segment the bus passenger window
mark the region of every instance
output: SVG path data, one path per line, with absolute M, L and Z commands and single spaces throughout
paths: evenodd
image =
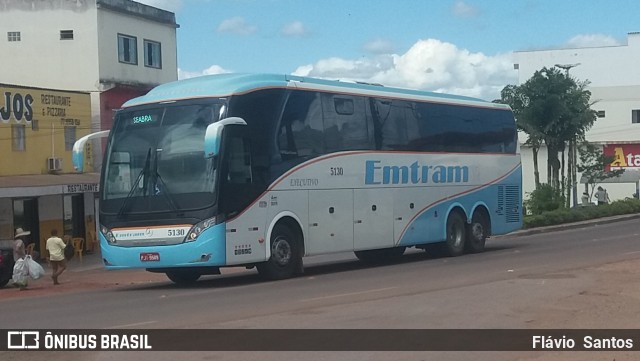
M 249 144 L 244 141 L 244 139 L 236 137 L 229 139 L 228 148 L 229 153 L 228 158 L 227 182 L 233 184 L 248 184 L 252 183 L 251 160 Z
M 364 98 L 357 96 L 327 94 L 323 94 L 322 99 L 324 123 L 324 135 L 327 148 L 327 152 L 332 152 L 348 150 L 359 150 L 370 149 L 369 137 Z
M 353 115 L 354 111 L 354 103 L 352 99 L 336 98 L 334 98 L 334 104 L 336 112 L 337 113 L 341 115 Z
M 309 157 L 319 155 L 324 153 L 324 147 L 322 134 L 323 126 L 322 111 L 317 93 L 313 92 L 295 92 L 290 95 L 282 117 L 278 141 L 281 156 L 283 160 L 292 159 L 300 157 Z

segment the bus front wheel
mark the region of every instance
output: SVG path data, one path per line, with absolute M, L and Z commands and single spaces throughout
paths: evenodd
M 287 226 L 283 224 L 277 224 L 272 231 L 271 240 L 271 255 L 268 261 L 258 264 L 257 269 L 260 275 L 266 279 L 273 280 L 283 279 L 292 277 L 300 267 L 302 261 L 299 246 L 299 241 L 296 236 L 296 233 Z
M 166 274 L 169 279 L 175 283 L 179 285 L 186 285 L 195 283 L 199 279 L 201 275 L 200 273 L 194 271 L 179 269 L 180 270 L 167 271 Z

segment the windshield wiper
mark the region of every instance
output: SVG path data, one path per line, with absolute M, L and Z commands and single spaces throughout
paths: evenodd
M 129 201 L 132 197 L 139 185 L 141 180 L 145 178 L 145 176 L 148 172 L 150 167 L 151 148 L 149 148 L 143 169 L 141 170 L 136 179 L 129 192 L 123 202 L 117 214 L 118 217 L 121 217 L 124 213 L 126 207 Z M 147 182 L 145 181 L 143 185 L 143 195 L 146 194 Z
M 154 160 L 153 177 L 155 178 L 153 191 L 155 196 L 161 192 L 166 199 L 171 208 L 174 212 L 178 212 L 178 208 L 169 190 L 158 171 L 158 151 L 162 151 L 162 149 L 156 149 L 155 159 Z M 161 189 L 158 188 L 158 181 L 160 181 Z

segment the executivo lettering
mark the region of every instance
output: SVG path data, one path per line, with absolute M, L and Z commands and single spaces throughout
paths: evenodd
M 423 165 L 419 164 L 417 161 L 409 165 L 382 165 L 381 161 L 373 160 L 365 161 L 365 184 L 369 185 L 390 184 L 451 183 L 467 183 L 469 180 L 469 171 L 468 166 Z

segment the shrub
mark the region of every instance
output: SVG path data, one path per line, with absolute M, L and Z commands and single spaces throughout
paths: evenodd
M 578 207 L 571 209 L 562 208 L 523 217 L 524 228 L 530 228 L 568 223 L 617 215 L 640 213 L 640 200 L 636 199 L 626 199 L 610 203 L 612 204 L 605 205 L 582 207 Z
M 565 199 L 561 191 L 553 188 L 550 184 L 542 184 L 536 189 L 529 193 L 529 198 L 524 203 L 525 208 L 533 215 L 543 214 L 542 213 L 559 209 L 564 206 Z

